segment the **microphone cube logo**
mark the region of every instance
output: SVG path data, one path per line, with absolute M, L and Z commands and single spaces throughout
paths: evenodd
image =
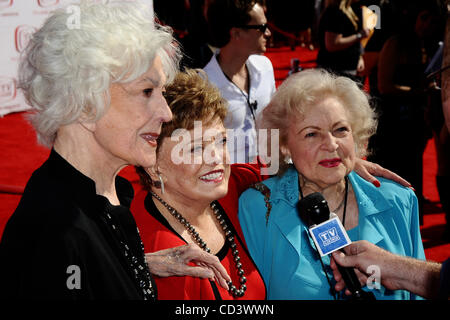
M 317 249 L 321 256 L 327 255 L 346 246 L 351 243 L 351 241 L 348 236 L 341 222 L 337 216 L 311 228 L 309 230 Z
M 14 78 L 0 77 L 0 104 L 3 104 L 10 101 L 15 99 L 16 97 L 16 84 Z
M 59 2 L 59 0 L 38 0 L 38 5 L 41 7 L 49 7 L 57 5 Z
M 13 0 L 0 0 L 0 9 L 2 9 L 10 7 L 13 5 Z
M 35 27 L 27 25 L 19 25 L 15 30 L 15 43 L 16 49 L 19 53 L 23 51 L 27 45 L 33 34 L 37 29 Z
M 327 246 L 339 240 L 340 240 L 340 238 L 335 227 L 332 227 L 332 228 L 323 232 L 319 233 L 319 237 L 322 241 L 323 246 Z

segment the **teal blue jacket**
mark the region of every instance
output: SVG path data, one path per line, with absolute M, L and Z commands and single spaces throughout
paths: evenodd
M 272 208 L 268 217 L 266 216 L 267 210 L 263 195 L 257 190 L 250 188 L 241 195 L 239 202 L 239 218 L 243 233 L 250 253 L 262 275 L 266 285 L 268 299 L 299 300 L 312 300 L 334 299 L 317 253 L 312 247 L 305 226 L 299 217 L 296 207 L 299 198 L 298 179 L 298 172 L 291 166 L 283 176 L 269 179 L 263 182 L 271 190 L 270 201 Z M 425 260 L 419 225 L 417 198 L 412 190 L 403 187 L 392 181 L 380 178 L 381 187 L 377 188 L 351 171 L 349 178 L 357 200 L 359 212 L 359 225 L 348 232 L 351 241 L 366 240 L 393 253 Z M 378 300 L 385 299 L 419 299 L 421 298 L 402 290 L 392 291 L 380 286 L 380 288 L 363 288 L 373 292 Z M 323 257 L 325 268 L 334 287 L 335 282 L 329 267 L 329 257 Z M 337 298 L 344 298 L 342 294 Z

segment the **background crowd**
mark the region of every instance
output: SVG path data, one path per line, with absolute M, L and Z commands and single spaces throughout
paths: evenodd
M 82 2 L 83 26 L 79 31 L 64 27 L 68 14 L 62 10 L 54 12 L 31 38 L 19 64 L 19 85 L 33 110 L 29 118 L 40 143 L 52 149 L 48 158 L 31 176 L 16 210 L 7 223 L 0 244 L 0 298 L 129 299 L 345 299 L 335 291 L 343 288 L 341 273 L 332 257 L 319 257 L 308 237 L 309 215 L 305 216 L 297 202 L 320 191 L 355 243 L 335 260 L 360 269 L 368 251 L 389 258 L 378 262 L 387 270 L 405 261 L 395 255 L 407 256 L 406 266 L 426 263 L 420 231 L 424 200 L 422 189 L 422 156 L 426 140 L 434 136 L 439 162 L 437 184 L 447 219 L 447 239 L 450 233 L 448 205 L 449 159 L 448 136 L 440 97 L 445 23 L 448 16 L 444 3 L 437 1 L 376 1 L 380 29 L 374 23 L 369 1 L 351 0 L 288 2 L 256 0 L 154 1 L 154 8 L 161 25 L 139 4 L 125 2 L 114 5 Z M 286 80 L 276 89 L 273 65 L 263 53 L 284 41 L 292 50 L 298 45 L 317 52 L 316 69 L 301 71 L 297 64 Z M 397 285 L 383 278 L 383 287 L 376 292 L 377 299 L 410 299 L 436 297 L 438 293 Z M 432 263 L 433 289 L 440 280 L 442 297 L 447 299 L 449 260 L 442 265 Z M 135 167 L 144 190 L 134 199 L 132 185 L 117 174 L 129 164 Z M 278 142 L 266 158 L 260 157 L 259 128 L 279 132 L 279 137 L 264 139 L 264 143 Z M 276 175 L 268 177 L 262 171 L 277 158 L 281 163 Z M 176 152 L 180 146 L 189 158 L 187 163 L 177 161 Z M 195 124 L 198 120 L 206 131 L 196 137 Z M 71 271 L 82 273 L 81 280 L 68 276 Z M 179 42 L 173 41 L 173 29 Z
M 447 11 L 445 0 L 324 0 L 284 1 L 267 0 L 259 2 L 264 9 L 268 27 L 265 33 L 268 47 L 290 46 L 293 50 L 297 46 L 306 47 L 317 52 L 316 66 L 347 76 L 365 85 L 379 116 L 378 132 L 370 139 L 368 159 L 397 173 L 412 184 L 418 197 L 421 225 L 423 221 L 423 205 L 427 200 L 423 195 L 423 153 L 428 140 L 434 138 L 438 161 L 436 182 L 442 205 L 448 222 L 444 237 L 450 240 L 450 218 L 449 207 L 450 161 L 449 134 L 446 130 L 441 101 L 440 82 L 444 34 Z M 163 23 L 172 26 L 186 53 L 182 65 L 193 68 L 205 68 L 218 48 L 222 48 L 213 30 L 217 19 L 213 15 L 208 21 L 208 9 L 214 0 L 182 0 L 172 1 L 154 0 L 155 13 Z M 368 26 L 364 19 L 364 8 L 372 7 L 378 16 L 376 25 Z M 229 17 L 224 11 L 220 23 Z M 252 53 L 265 53 L 264 49 Z M 290 72 L 302 70 L 298 67 Z M 265 106 L 260 104 L 258 112 Z

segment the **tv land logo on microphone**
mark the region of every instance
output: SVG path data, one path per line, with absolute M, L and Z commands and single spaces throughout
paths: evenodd
M 6 103 L 15 99 L 17 94 L 16 86 L 16 82 L 15 79 L 6 77 L 0 77 L 0 105 Z
M 14 35 L 15 41 L 15 45 L 16 49 L 19 53 L 23 51 L 27 45 L 33 33 L 37 31 L 37 28 L 27 25 L 20 25 L 16 27 L 15 32 L 15 37 Z
M 309 229 L 311 236 L 313 239 L 317 249 L 322 257 L 327 255 L 346 246 L 351 243 L 351 241 L 348 236 L 341 222 L 337 216 L 324 222 Z
M 38 4 L 41 7 L 45 7 L 43 8 L 48 7 L 55 6 L 59 4 L 59 0 L 37 0 Z
M 321 240 L 323 245 L 326 246 L 327 246 L 335 242 L 340 240 L 337 230 L 335 227 L 333 227 L 323 232 L 319 233 L 319 237 Z

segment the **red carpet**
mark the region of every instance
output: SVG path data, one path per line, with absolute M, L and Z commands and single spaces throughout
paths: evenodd
M 16 113 L 7 115 L 0 119 L 0 147 L 2 151 L 0 159 L 0 236 L 9 217 L 12 213 L 20 200 L 20 195 L 16 193 L 22 190 L 33 171 L 42 164 L 49 154 L 49 150 L 37 145 L 35 135 L 31 127 L 24 119 L 24 113 Z M 441 241 L 445 221 L 435 183 L 436 161 L 434 143 L 430 140 L 426 149 L 424 157 L 424 192 L 426 197 L 432 201 L 425 206 L 424 224 L 421 229 L 427 260 L 442 261 L 450 256 L 450 245 Z M 267 54 L 274 64 L 276 81 L 278 86 L 286 77 L 290 68 L 290 59 L 299 57 L 302 68 L 313 68 L 316 52 L 301 48 L 291 51 L 289 47 L 270 48 Z M 128 166 L 120 174 L 131 181 L 135 189 L 139 189 L 137 176 L 132 168 Z

